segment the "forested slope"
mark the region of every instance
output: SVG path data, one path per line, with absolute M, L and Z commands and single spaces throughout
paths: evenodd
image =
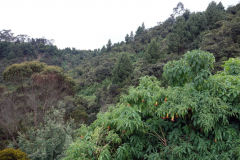
M 184 4 L 180 3 L 173 9 L 173 14 L 163 22 L 158 22 L 156 26 L 146 29 L 144 23 L 134 32 L 132 31 L 125 36 L 125 41 L 113 44 L 110 39 L 101 49 L 89 50 L 78 50 L 74 48 L 70 48 L 60 49 L 53 45 L 53 40 L 48 40 L 44 38 L 31 38 L 26 35 L 19 35 L 15 36 L 10 30 L 4 30 L 0 31 L 0 102 L 1 111 L 0 126 L 1 148 L 5 148 L 9 143 L 14 142 L 15 147 L 22 147 L 28 153 L 35 153 L 34 149 L 30 151 L 31 145 L 39 145 L 43 147 L 41 152 L 45 152 L 44 145 L 37 142 L 33 134 L 29 139 L 31 143 L 22 139 L 31 132 L 33 128 L 39 129 L 39 136 L 46 140 L 47 134 L 42 126 L 47 125 L 52 126 L 52 131 L 57 130 L 62 133 L 61 142 L 56 139 L 48 139 L 55 144 L 63 144 L 68 146 L 70 142 L 74 141 L 75 129 L 79 127 L 81 123 L 91 124 L 96 118 L 97 113 L 100 111 L 106 112 L 109 106 L 115 105 L 119 102 L 122 95 L 131 93 L 130 86 L 138 87 L 139 83 L 139 78 L 145 76 L 155 76 L 154 82 L 159 83 L 159 87 L 165 87 L 179 85 L 182 87 L 187 82 L 186 77 L 181 84 L 175 83 L 173 85 L 168 76 L 163 76 L 164 66 L 168 66 L 169 62 L 178 63 L 179 67 L 184 66 L 185 62 L 180 60 L 187 51 L 191 51 L 195 49 L 212 53 L 215 58 L 211 63 L 214 69 L 209 69 L 207 74 L 215 74 L 219 71 L 222 71 L 224 62 L 230 58 L 235 58 L 240 56 L 240 4 L 225 9 L 221 3 L 211 2 L 204 12 L 194 12 L 184 8 Z M 53 127 L 54 124 L 65 125 L 65 122 L 71 118 L 76 121 L 72 124 L 68 123 L 72 132 L 67 133 L 58 128 Z M 51 117 L 56 117 L 59 113 L 59 120 L 47 123 L 44 119 Z M 58 149 L 55 158 L 60 155 L 60 153 L 68 147 Z M 51 115 L 53 105 L 56 109 L 55 115 Z M 114 154 L 121 151 L 114 147 Z M 200 73 L 195 75 L 200 77 L 207 73 Z M 64 114 L 58 112 L 58 110 L 63 110 Z M 100 152 L 93 156 L 98 157 Z M 135 153 L 131 153 L 135 159 Z M 203 83 L 199 81 L 193 83 Z M 10 121 L 11 117 L 15 117 Z

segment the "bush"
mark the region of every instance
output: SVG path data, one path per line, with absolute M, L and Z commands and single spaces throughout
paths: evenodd
M 63 155 L 64 157 L 64 152 L 71 142 L 74 134 L 73 122 L 72 120 L 66 123 L 64 123 L 63 118 L 65 113 L 65 109 L 54 109 L 52 110 L 47 112 L 44 118 L 45 124 L 41 124 L 37 130 L 35 128 L 31 128 L 27 133 L 19 133 L 19 146 L 21 150 L 25 151 L 32 160 L 41 160 L 58 159 L 62 158 Z
M 1 151 L 0 152 L 0 159 L 3 160 L 30 160 L 27 155 L 27 154 L 18 149 L 16 150 L 12 148 L 7 148 Z

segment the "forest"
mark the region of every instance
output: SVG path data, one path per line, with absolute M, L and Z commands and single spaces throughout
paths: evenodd
M 240 3 L 225 8 L 221 2 L 217 3 L 212 0 L 204 12 L 193 12 L 184 8 L 184 4 L 179 2 L 173 10 L 172 14 L 164 21 L 151 28 L 145 28 L 144 22 L 134 31 L 126 34 L 125 41 L 112 44 L 110 38 L 103 47 L 92 50 L 79 50 L 75 48 L 58 49 L 53 40 L 43 38 L 32 38 L 27 35 L 16 35 L 10 30 L 0 30 L 0 160 L 7 160 L 11 159 L 32 160 L 139 160 L 170 160 L 174 159 L 213 160 L 219 159 L 240 160 L 240 16 Z

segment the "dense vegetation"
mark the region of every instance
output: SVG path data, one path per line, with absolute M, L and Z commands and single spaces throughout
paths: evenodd
M 198 50 L 184 54 L 184 58 L 178 61 L 167 63 L 164 68 L 164 75 L 169 81 L 172 87 L 165 88 L 161 87 L 161 83 L 154 77 L 141 77 L 139 87 L 130 87 L 129 94 L 122 97 L 121 103 L 105 112 L 98 115 L 98 119 L 88 127 L 84 125 L 77 131 L 83 136 L 70 146 L 66 159 L 79 159 L 80 154 L 82 159 L 137 159 L 219 159 L 239 159 L 240 154 L 239 149 L 240 144 L 239 117 L 240 110 L 239 105 L 240 88 L 239 84 L 240 80 L 239 74 L 233 71 L 234 69 L 239 70 L 240 59 L 231 59 L 224 64 L 225 68 L 223 72 L 216 74 L 212 76 L 210 72 L 213 67 L 214 58 L 212 54 Z M 183 83 L 175 83 L 177 79 Z M 186 76 L 191 77 L 184 81 Z M 179 62 L 182 67 L 179 67 Z
M 30 159 L 114 159 L 238 159 L 239 153 L 239 87 L 240 47 L 240 4 L 225 9 L 221 3 L 211 2 L 205 11 L 196 13 L 184 8 L 183 3 L 178 3 L 170 17 L 152 28 L 146 29 L 144 23 L 125 37 L 125 42 L 112 44 L 110 39 L 101 49 L 89 50 L 78 50 L 74 48 L 59 49 L 53 45 L 53 40 L 48 40 L 44 38 L 31 38 L 26 35 L 15 35 L 9 30 L 0 30 L 0 150 L 7 147 L 17 148 L 26 153 Z

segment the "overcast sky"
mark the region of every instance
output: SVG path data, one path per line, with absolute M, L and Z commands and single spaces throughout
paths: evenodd
M 190 9 L 191 12 L 204 11 L 211 1 L 209 0 L 201 0 L 197 1 L 193 0 L 124 0 L 0 0 L 1 7 L 0 12 L 0 30 L 5 29 L 11 29 L 15 35 L 22 34 L 26 34 L 31 37 L 36 38 L 44 37 L 48 39 L 55 39 L 55 44 L 58 48 L 73 47 L 77 49 L 91 49 L 100 48 L 107 43 L 109 38 L 114 43 L 124 41 L 125 35 L 133 30 L 134 34 L 138 27 L 144 22 L 146 28 L 150 28 L 156 26 L 157 22 L 161 22 L 167 19 L 173 11 L 173 9 L 179 2 L 183 3 L 185 8 Z M 235 5 L 240 2 L 239 0 L 221 0 L 226 9 L 228 5 Z M 219 1 L 214 1 L 218 3 Z

